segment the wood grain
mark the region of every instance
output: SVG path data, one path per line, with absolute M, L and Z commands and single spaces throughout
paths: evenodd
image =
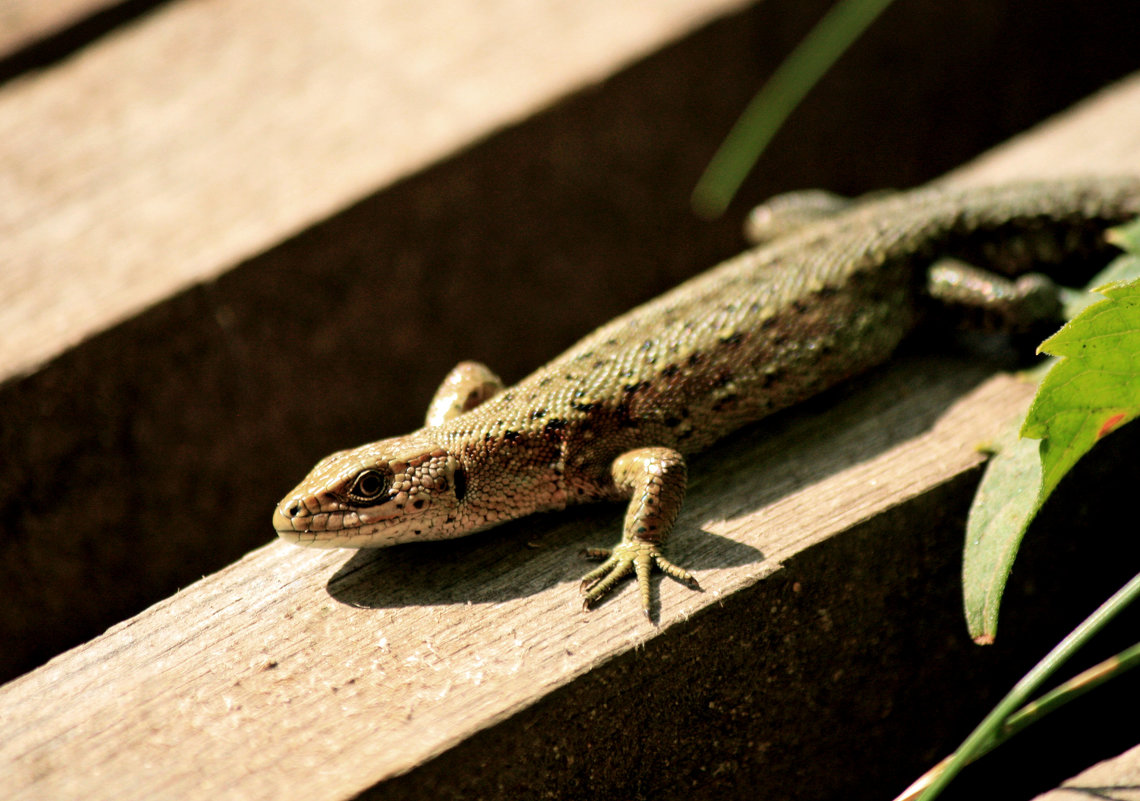
M 958 510 L 979 457 L 974 448 L 1023 405 L 1029 390 L 1012 379 L 952 357 L 912 358 L 751 431 L 699 459 L 673 553 L 700 574 L 704 594 L 662 580 L 660 627 L 645 624 L 629 587 L 588 615 L 578 610 L 576 549 L 613 540 L 619 510 L 605 507 L 523 521 L 467 540 L 367 554 L 305 551 L 274 542 L 0 689 L 0 794 L 13 798 L 256 798 L 439 797 L 538 794 L 686 792 L 671 772 L 681 760 L 704 761 L 704 750 L 673 739 L 681 728 L 724 735 L 733 717 L 763 713 L 767 722 L 747 736 L 746 750 L 767 775 L 794 780 L 804 763 L 772 756 L 790 744 L 777 733 L 851 702 L 869 730 L 887 717 L 896 696 L 835 692 L 848 676 L 884 671 L 873 656 L 899 647 L 886 631 L 913 613 L 897 611 L 895 566 L 917 584 L 945 585 L 920 566 L 954 572 L 942 526 L 904 521 L 907 537 L 874 540 L 881 553 L 867 552 L 866 531 L 902 507 L 935 517 L 947 496 Z M 2 205 L 9 248 L 0 288 L 17 298 L 2 318 L 4 375 L 27 368 L 160 296 L 208 276 L 376 186 L 521 115 L 655 44 L 651 36 L 705 18 L 712 6 L 641 4 L 576 5 L 547 28 L 512 4 L 493 5 L 459 33 L 454 52 L 385 50 L 385 41 L 346 42 L 299 4 L 181 3 L 0 99 L 0 130 L 11 144 L 0 173 L 34 203 Z M 1133 79 L 1019 143 L 973 180 L 987 180 L 1032 148 L 1026 171 L 1120 170 L 1136 163 L 1140 81 Z M 435 3 L 427 19 L 385 17 L 405 39 L 447 28 L 456 7 Z M 107 118 L 95 118 L 82 142 L 67 141 L 75 95 L 97 96 Z M 364 23 L 371 4 L 344 3 L 339 24 L 354 30 L 394 30 Z M 376 86 L 373 47 L 408 79 Z M 693 769 L 724 777 L 757 773 L 725 762 Z M 709 684 L 735 689 L 719 710 L 705 693 Z M 799 744 L 798 759 L 829 742 L 826 731 Z M 504 84 L 511 96 L 489 112 L 482 100 Z M 820 553 L 842 556 L 831 573 L 808 561 Z M 820 588 L 849 587 L 846 611 Z M 300 26 L 316 31 L 302 46 L 287 34 Z M 123 64 L 166 64 L 169 68 L 124 73 Z M 264 163 L 306 164 L 306 170 L 261 170 Z M 74 241 L 82 233 L 81 253 L 43 244 Z M 787 608 L 804 617 L 801 629 L 784 625 Z M 846 630 L 838 622 L 845 612 L 867 628 Z M 668 20 L 627 16 L 653 7 Z M 214 521 L 186 501 L 202 529 Z M 225 304 L 207 307 L 226 329 Z M 584 52 L 611 35 L 604 56 Z M 563 63 L 573 64 L 573 81 L 556 78 Z M 737 673 L 709 664 L 732 657 Z M 175 462 L 188 454 L 173 447 L 162 453 Z M 51 158 L 27 160 L 49 143 Z M 745 619 L 763 631 L 752 640 Z
M 518 522 L 488 535 L 435 546 L 368 552 L 306 550 L 275 542 L 0 690 L 0 709 L 25 732 L 0 744 L 9 797 L 147 798 L 158 795 L 224 798 L 343 798 L 401 774 L 615 657 L 638 647 L 777 570 L 785 558 L 980 463 L 972 444 L 994 436 L 996 423 L 1021 407 L 1030 390 L 1005 377 L 967 389 L 985 375 L 964 365 L 915 362 L 887 374 L 870 393 L 855 394 L 825 415 L 793 418 L 700 459 L 671 553 L 699 573 L 704 593 L 660 581 L 660 628 L 643 620 L 630 587 L 591 613 L 581 612 L 577 584 L 584 567 L 573 555 L 579 547 L 613 539 L 618 510 L 593 509 L 560 523 L 554 516 Z
M 1135 798 L 1140 790 L 1140 745 L 1111 759 L 1100 762 L 1063 783 L 1060 787 L 1038 796 L 1034 801 L 1069 801 L 1069 799 L 1085 797 L 1104 797 L 1123 800 Z
M 57 107 L 76 66 L 74 60 L 0 89 L 0 103 L 23 97 L 22 124 L 41 125 L 51 146 L 0 180 L 55 171 L 90 177 L 68 202 L 47 202 L 35 180 L 4 199 L 39 231 L 25 231 L 23 252 L 6 251 L 0 277 L 0 305 L 27 305 L 47 349 L 61 354 L 31 373 L 0 380 L 0 641 L 0 680 L 25 672 L 271 539 L 264 512 L 325 450 L 414 427 L 439 377 L 462 358 L 481 357 L 508 377 L 518 377 L 584 331 L 740 247 L 736 221 L 709 226 L 694 219 L 683 199 L 708 153 L 751 89 L 739 76 L 757 46 L 732 14 L 595 89 L 584 91 L 394 184 L 378 182 L 367 197 L 345 196 L 331 213 L 321 192 L 292 197 L 289 212 L 265 227 L 263 251 L 237 265 L 235 253 L 219 251 L 206 280 L 167 294 L 187 255 L 150 229 L 169 225 L 170 187 L 160 179 L 192 154 L 231 153 L 248 146 L 249 129 L 294 140 L 298 131 L 278 125 L 278 107 L 251 99 L 245 124 L 202 128 L 198 140 L 160 118 L 199 101 L 217 75 L 207 70 L 162 94 L 168 55 L 153 48 L 98 46 L 76 59 L 95 59 L 108 82 L 129 74 L 113 109 L 98 92 Z M 58 234 L 125 184 L 146 194 L 114 244 L 148 269 L 129 276 L 129 291 L 159 294 L 159 302 L 71 348 L 75 322 L 101 313 L 102 291 L 117 292 L 124 277 L 118 259 L 79 264 L 106 243 L 107 231 L 96 224 L 62 240 Z M 235 180 L 280 187 L 283 173 L 322 177 L 328 159 L 339 173 L 366 172 L 375 155 L 365 143 L 348 152 L 336 144 L 344 133 L 336 113 L 354 119 L 359 110 L 330 101 L 300 161 L 243 160 Z M 230 184 L 207 174 L 178 226 L 184 241 L 225 239 L 259 217 L 258 207 L 220 221 L 212 210 L 229 202 Z M 285 97 L 310 88 L 267 72 L 258 54 L 286 46 L 256 36 L 235 72 L 253 71 L 263 82 L 229 75 L 252 93 Z M 134 156 L 105 171 L 107 129 L 127 134 L 138 117 L 163 129 L 136 128 L 150 146 L 121 145 Z M 450 46 L 410 24 L 383 29 L 416 51 Z M 281 41 L 333 35 L 326 29 L 306 30 L 302 13 Z M 14 291 L 11 275 L 27 275 L 42 304 Z M 149 38 L 161 13 L 118 35 Z M 535 24 L 563 25 L 563 11 L 546 6 Z M 523 69 L 536 70 L 526 43 L 512 50 Z M 581 82 L 594 82 L 600 55 L 585 61 Z M 500 87 L 488 82 L 481 92 L 526 91 L 529 84 Z M 438 107 L 466 124 L 469 109 Z M 357 127 L 353 135 L 372 142 L 385 137 Z M 67 116 L 52 141 L 50 117 Z M 291 226 L 300 218 L 317 220 L 301 233 Z M 278 6 L 266 2 L 259 12 L 273 18 Z M 655 14 L 677 11 L 664 5 L 644 7 Z M 490 111 L 511 105 L 496 97 Z
M 308 5 L 226 3 L 221 21 L 199 16 L 208 3 L 167 4 L 46 69 L 0 87 L 0 116 L 19 129 L 0 146 L 6 248 L 0 256 L 0 351 L 11 343 L 21 365 L 39 352 L 58 355 L 26 375 L 0 372 L 0 640 L 0 679 L 18 675 L 265 542 L 264 510 L 326 451 L 413 428 L 440 377 L 461 358 L 481 358 L 512 381 L 595 326 L 739 249 L 738 221 L 697 222 L 685 202 L 699 171 L 756 86 L 830 1 L 767 3 L 693 30 L 704 4 L 625 4 L 600 11 L 624 26 L 636 9 L 655 16 L 598 36 L 562 30 L 579 10 L 544 3 L 497 29 L 480 8 L 469 23 L 440 22 L 433 3 L 421 25 L 398 14 L 330 13 L 310 26 Z M 749 191 L 754 200 L 785 189 L 824 184 L 843 191 L 918 184 L 1114 76 L 1133 64 L 1131 41 L 1118 45 L 1111 0 L 1099 0 L 1077 21 L 1026 0 L 1007 0 L 1009 18 L 968 14 L 947 29 L 939 0 L 917 0 L 894 10 L 809 99 L 782 134 Z M 511 114 L 533 94 L 541 72 L 573 94 L 514 125 Z M 625 64 L 630 36 L 682 37 L 598 84 L 600 64 Z M 425 169 L 422 130 L 480 135 Z M 536 60 L 530 37 L 557 39 L 554 49 L 593 47 L 606 52 Z M 373 69 L 381 94 L 371 112 L 361 110 L 361 69 Z M 963 51 L 988 52 L 986 74 L 960 73 Z M 412 51 L 409 75 L 378 66 L 404 49 Z M 1058 38 L 1083 68 L 1076 74 L 1049 51 Z M 402 142 L 407 165 L 384 171 L 375 165 L 390 153 Z M 1002 90 L 1019 98 L 1012 106 L 993 93 L 989 69 L 1003 76 Z M 256 228 L 252 253 L 227 246 Z M 884 104 L 910 123 L 883 127 Z M 1031 5 L 1032 30 L 1016 19 L 1017 5 Z M 417 90 L 432 80 L 441 83 L 435 97 Z M 610 25 L 601 15 L 573 25 Z M 463 102 L 443 102 L 464 85 Z M 521 36 L 527 18 L 541 31 Z M 132 297 L 149 308 L 129 313 Z
M 10 733 L 0 745 L 6 797 L 148 798 L 161 795 L 225 798 L 344 798 L 377 787 L 616 658 L 706 614 L 770 574 L 792 555 L 974 468 L 981 461 L 974 448 L 1024 405 L 1030 389 L 1008 377 L 992 378 L 963 362 L 902 361 L 859 390 L 830 396 L 704 456 L 694 467 L 695 480 L 675 539 L 675 556 L 698 571 L 705 593 L 662 582 L 660 628 L 641 620 L 629 589 L 589 614 L 576 611 L 578 566 L 567 555 L 585 543 L 610 539 L 615 510 L 593 510 L 572 515 L 568 523 L 540 517 L 461 541 L 371 553 L 305 551 L 275 542 L 0 690 L 0 705 Z M 1115 110 L 1135 108 L 1112 94 L 1078 112 L 1101 117 L 1102 130 L 1121 130 L 1110 117 Z M 1134 80 L 1116 91 L 1137 99 L 1140 83 Z M 1054 129 L 1047 126 L 1028 142 L 1035 146 Z
M 742 5 L 742 0 L 685 0 L 613 4 L 597 1 L 563 4 L 555 15 L 507 1 L 482 4 L 478 14 L 465 14 L 466 3 L 450 0 L 409 11 L 406 3 L 347 0 L 321 4 L 242 0 L 218 4 L 191 2 L 170 4 L 140 23 L 107 37 L 44 76 L 7 86 L 0 95 L 0 176 L 0 226 L 6 245 L 0 266 L 0 377 L 23 372 L 176 290 L 210 277 L 333 211 L 593 81 L 717 13 Z M 423 48 L 417 43 L 441 30 L 452 31 L 447 47 Z M 98 98 L 97 114 L 81 100 Z
M 117 4 L 118 0 L 6 0 L 0 8 L 0 58 L 8 57 L 20 49 L 44 40 L 87 17 L 104 11 Z

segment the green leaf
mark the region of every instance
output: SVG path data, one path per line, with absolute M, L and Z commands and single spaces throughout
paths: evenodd
M 1106 234 L 1106 240 L 1134 256 L 1140 254 L 1140 218 L 1128 224 L 1111 229 Z
M 1128 247 L 1129 252 L 1116 258 L 1090 281 L 1084 290 L 1069 290 L 1062 288 L 1063 318 L 1070 321 L 1087 308 L 1100 300 L 1099 288 L 1114 283 L 1127 282 L 1140 279 L 1140 256 L 1134 254 L 1140 253 L 1140 220 L 1135 224 L 1122 228 L 1110 229 L 1106 234 L 1106 238 L 1121 247 Z M 1132 250 L 1132 246 L 1127 245 L 1128 241 L 1120 236 L 1128 233 L 1131 228 L 1138 240 L 1134 246 L 1136 250 Z
M 969 633 L 978 644 L 991 644 L 994 638 L 1001 597 L 1026 526 L 1037 509 L 1041 470 L 1037 441 L 1019 439 L 1017 430 L 1010 425 L 999 437 L 992 448 L 994 455 L 988 463 L 970 510 L 967 525 L 967 541 L 963 556 L 963 589 Z
M 1095 377 L 1100 362 L 1116 363 L 1132 361 L 1136 348 L 1111 357 L 1095 346 L 1094 365 L 1081 368 L 1080 354 L 1087 350 L 1074 343 L 1063 344 L 1076 335 L 1059 333 L 1042 347 L 1052 350 L 1054 341 L 1061 337 L 1061 351 L 1049 350 L 1066 358 L 1033 370 L 1027 377 L 1036 382 L 1050 365 L 1058 373 L 1039 389 L 1033 408 L 1041 412 L 1056 411 L 1059 428 L 1045 427 L 1039 435 L 1022 432 L 1023 436 L 1048 436 L 1047 445 L 1032 439 L 1018 439 L 1018 425 L 1012 425 L 996 439 L 995 456 L 986 469 L 969 514 L 963 558 L 963 595 L 969 634 L 981 645 L 994 642 L 1001 599 L 1016 554 L 1028 525 L 1067 468 L 1059 459 L 1050 459 L 1044 469 L 1042 459 L 1047 447 L 1051 457 L 1068 456 L 1068 467 L 1084 452 L 1072 437 L 1082 430 L 1080 423 L 1084 419 L 1094 434 L 1089 446 L 1110 429 L 1126 422 L 1120 411 L 1090 410 L 1086 384 L 1113 384 Z M 1114 320 L 1124 327 L 1137 313 L 1134 303 L 1119 303 L 1118 282 L 1104 289 L 1111 297 L 1098 303 L 1091 292 L 1073 293 L 1066 303 L 1066 316 L 1077 318 L 1062 331 L 1088 332 L 1083 313 L 1090 308 L 1103 325 Z M 1090 287 L 1140 278 L 1140 258 L 1123 255 L 1090 282 Z M 1110 231 L 1113 242 L 1140 250 L 1140 223 Z M 1050 471 L 1046 490 L 1042 480 L 1046 468 Z M 1078 384 L 1069 385 L 1065 376 L 1070 375 Z M 1065 426 L 1073 432 L 1063 440 Z M 1140 388 L 1140 381 L 1133 377 L 1131 384 Z M 1074 360 L 1070 347 L 1079 355 Z
M 1042 383 L 1021 430 L 1022 436 L 1041 439 L 1042 480 L 1039 501 L 1044 501 L 1069 469 L 1103 437 L 1140 414 L 1140 281 L 1109 284 L 1096 290 L 1106 298 L 1092 305 L 1042 344 L 1040 351 L 1064 358 L 1057 362 Z

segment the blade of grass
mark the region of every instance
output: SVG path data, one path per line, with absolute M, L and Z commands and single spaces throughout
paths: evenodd
M 1079 674 L 1055 689 L 1023 707 L 1006 721 L 991 747 L 1000 744 L 1049 713 L 1057 709 L 1106 681 L 1117 676 L 1134 667 L 1140 666 L 1140 642 Z
M 722 214 L 772 137 L 803 98 L 834 63 L 893 0 L 839 0 L 785 59 L 749 104 L 716 153 L 695 187 L 690 201 L 694 210 L 702 218 L 713 218 Z
M 1026 727 L 1106 681 L 1140 664 L 1140 643 L 1139 643 L 1085 671 L 1014 713 L 995 734 L 994 739 L 986 743 L 969 761 L 973 762 L 1016 734 Z M 932 767 L 893 801 L 912 801 L 941 774 L 950 763 L 955 754 L 951 754 Z
M 1002 736 L 1002 729 L 1015 711 L 1020 708 L 1034 691 L 1113 617 L 1140 595 L 1140 574 L 1137 574 L 1048 653 L 1030 672 L 1026 674 L 966 739 L 950 758 L 944 769 L 919 796 L 920 801 L 932 801 L 961 770 L 967 764 L 993 746 L 993 741 Z

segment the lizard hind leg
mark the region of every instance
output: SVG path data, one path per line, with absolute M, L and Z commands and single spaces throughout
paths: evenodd
M 1050 324 L 1055 328 L 1061 317 L 1062 300 L 1060 287 L 1044 274 L 1030 273 L 1011 279 L 957 260 L 947 258 L 935 263 L 927 272 L 926 292 L 929 297 L 938 303 L 964 327 L 1017 334 L 1033 333 Z
M 744 225 L 744 237 L 751 246 L 766 245 L 818 221 L 832 218 L 852 207 L 857 201 L 823 190 L 809 189 L 784 193 L 770 198 L 750 211 Z
M 464 361 L 456 365 L 447 375 L 441 383 L 430 403 L 425 418 L 425 425 L 429 427 L 440 425 L 485 402 L 503 389 L 503 383 L 499 377 L 482 363 L 474 361 Z
M 855 198 L 846 197 L 821 189 L 808 189 L 788 192 L 770 198 L 750 211 L 744 225 L 744 237 L 751 246 L 766 245 L 804 229 L 815 223 L 829 220 L 864 205 L 870 201 L 880 199 L 893 194 L 890 190 L 875 190 Z
M 632 572 L 636 574 L 644 612 L 648 617 L 651 613 L 651 596 L 650 575 L 654 565 L 668 575 L 698 590 L 698 582 L 688 571 L 669 561 L 664 555 L 663 546 L 682 505 L 687 477 L 687 472 L 683 456 L 675 450 L 661 447 L 647 447 L 629 451 L 616 458 L 611 468 L 611 474 L 618 491 L 630 498 L 621 541 L 614 549 L 586 549 L 585 554 L 588 558 L 604 560 L 602 564 L 583 578 L 582 589 L 586 608 L 611 591 L 619 581 Z

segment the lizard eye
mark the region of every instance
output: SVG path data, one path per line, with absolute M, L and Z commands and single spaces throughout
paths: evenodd
M 357 475 L 350 486 L 347 493 L 350 500 L 362 504 L 370 504 L 375 503 L 387 497 L 387 492 L 389 488 L 389 478 L 380 471 L 373 469 L 366 469 Z

